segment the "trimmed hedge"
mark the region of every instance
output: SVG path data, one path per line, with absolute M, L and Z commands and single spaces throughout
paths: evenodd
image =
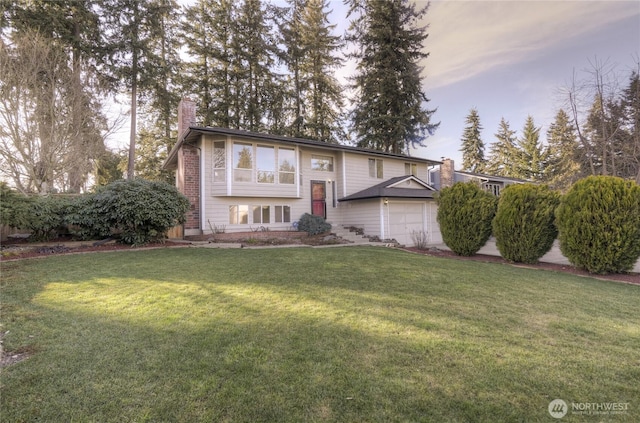
M 0 224 L 15 228 L 25 228 L 28 223 L 28 211 L 30 203 L 30 199 L 11 188 L 4 182 L 0 181 Z
M 554 223 L 555 217 L 555 210 L 560 200 L 560 195 L 545 186 L 530 184 L 510 185 L 502 191 L 498 204 L 497 212 L 492 225 L 497 247 L 502 257 L 509 261 L 530 264 L 537 263 L 540 258 L 550 250 L 557 235 L 557 230 Z
M 481 189 L 477 183 L 473 182 L 463 183 L 459 182 L 450 187 L 443 188 L 437 196 L 438 208 L 437 219 L 444 242 L 456 255 L 469 256 L 474 254 L 485 245 L 491 235 L 491 224 L 496 212 L 497 204 L 497 198 Z
M 640 186 L 634 182 L 611 176 L 591 176 L 576 182 L 562 199 L 556 214 L 556 221 L 559 231 L 560 249 L 574 266 L 596 274 L 617 273 L 631 270 L 640 256 Z

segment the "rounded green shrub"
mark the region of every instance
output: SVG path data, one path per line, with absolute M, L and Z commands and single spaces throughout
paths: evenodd
M 630 271 L 640 256 L 640 186 L 634 182 L 611 176 L 591 176 L 576 182 L 562 199 L 556 213 L 556 223 L 558 227 L 561 251 L 573 265 L 593 273 L 603 274 Z
M 306 232 L 310 235 L 315 235 L 327 232 L 331 229 L 331 224 L 327 223 L 323 217 L 309 214 L 305 212 L 301 217 L 298 223 L 298 230 Z
M 497 247 L 502 257 L 509 261 L 532 264 L 537 263 L 540 258 L 550 250 L 557 235 L 557 229 L 554 224 L 555 212 L 560 200 L 559 194 L 545 186 L 530 184 L 512 185 L 503 190 L 500 197 L 496 214 L 492 225 Z
M 491 224 L 496 212 L 497 200 L 494 196 L 482 190 L 477 183 L 471 182 L 464 183 L 458 182 L 451 187 L 443 188 L 437 196 L 438 208 L 437 219 L 444 242 L 452 251 L 459 255 L 468 256 L 475 254 L 478 250 L 484 246 L 491 235 Z
M 175 187 L 163 182 L 156 182 L 136 179 L 127 181 L 119 180 L 99 189 L 96 193 L 86 197 L 77 203 L 71 213 L 67 217 L 67 223 L 76 227 L 75 232 L 83 237 L 116 235 L 122 243 L 137 245 L 145 244 L 151 241 L 163 239 L 168 229 L 177 224 L 185 222 L 186 213 L 189 208 L 189 201 L 185 196 L 179 193 Z

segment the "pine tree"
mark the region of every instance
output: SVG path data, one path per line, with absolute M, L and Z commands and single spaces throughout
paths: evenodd
M 323 0 L 308 0 L 301 17 L 302 24 L 300 37 L 305 53 L 300 62 L 302 86 L 305 87 L 304 102 L 307 106 L 304 135 L 309 138 L 329 142 L 337 143 L 345 137 L 341 122 L 342 109 L 343 105 L 342 88 L 333 74 L 334 70 L 342 64 L 342 60 L 336 54 L 341 47 L 340 37 L 330 34 L 336 25 L 328 25 L 328 12 L 325 12 L 328 3 Z
M 291 109 L 290 113 L 292 121 L 287 129 L 285 129 L 285 135 L 300 137 L 304 136 L 304 94 L 307 89 L 303 82 L 301 66 L 305 56 L 308 52 L 307 47 L 303 45 L 302 36 L 304 30 L 303 17 L 303 13 L 307 0 L 288 0 L 289 6 L 286 13 L 286 17 L 281 25 L 280 33 L 284 47 L 283 56 L 283 60 L 287 67 L 289 72 L 289 84 L 288 94 L 291 98 Z
M 545 173 L 545 181 L 549 183 L 553 188 L 565 191 L 576 181 L 584 176 L 580 164 L 577 159 L 579 152 L 579 145 L 574 127 L 570 120 L 569 116 L 564 110 L 560 109 L 556 115 L 554 122 L 551 124 L 547 132 L 547 140 L 549 156 Z
M 278 127 L 280 111 L 274 109 L 279 103 L 277 94 L 281 85 L 278 76 L 272 70 L 274 66 L 275 45 L 265 10 L 260 0 L 245 0 L 239 7 L 237 17 L 237 32 L 234 46 L 235 52 L 241 58 L 240 63 L 244 70 L 242 81 L 245 91 L 243 113 L 242 128 L 252 131 L 262 131 L 271 126 L 271 130 Z M 271 122 L 267 122 L 268 117 L 272 117 Z
M 476 172 L 483 172 L 486 166 L 486 161 L 484 155 L 485 145 L 481 138 L 481 130 L 483 129 L 480 123 L 480 120 L 477 109 L 472 108 L 465 121 L 466 125 L 462 139 L 462 144 L 463 162 L 462 168 L 467 171 Z
M 631 73 L 628 86 L 623 90 L 622 97 L 620 101 L 623 115 L 622 129 L 624 131 L 622 135 L 623 139 L 621 160 L 622 176 L 631 179 L 635 179 L 636 183 L 640 184 L 640 69 Z
M 153 81 L 148 92 L 146 112 L 148 123 L 148 129 L 162 141 L 157 145 L 159 154 L 169 152 L 176 141 L 177 112 L 180 95 L 178 95 L 179 77 L 182 73 L 182 63 L 179 56 L 180 42 L 178 31 L 179 23 L 181 19 L 180 10 L 175 0 L 158 0 L 160 30 L 157 37 L 151 40 L 150 49 L 156 52 L 157 64 L 154 71 Z
M 544 174 L 548 155 L 540 140 L 539 134 L 540 128 L 535 127 L 534 121 L 532 117 L 528 115 L 523 130 L 523 135 L 517 142 L 516 164 L 515 168 L 516 172 L 515 176 L 522 179 L 534 181 L 542 181 Z
M 196 96 L 195 100 L 198 105 L 197 112 L 199 121 L 205 126 L 226 126 L 231 127 L 230 122 L 219 119 L 213 105 L 214 97 L 226 107 L 228 118 L 229 102 L 228 98 L 222 98 L 217 94 L 219 84 L 227 85 L 229 77 L 223 73 L 229 68 L 228 60 L 221 60 L 221 66 L 215 66 L 217 56 L 225 56 L 228 51 L 229 36 L 225 35 L 228 31 L 229 26 L 233 22 L 231 16 L 230 3 L 205 0 L 199 0 L 193 5 L 186 7 L 185 16 L 181 28 L 183 42 L 189 57 L 184 66 L 185 73 L 182 82 L 185 90 L 192 93 Z M 228 23 L 213 22 L 217 18 Z M 216 70 L 222 71 L 217 75 Z
M 137 133 L 137 119 L 138 105 L 142 96 L 151 92 L 156 81 L 156 72 L 162 60 L 158 57 L 159 53 L 154 47 L 162 36 L 163 20 L 166 13 L 166 0 L 102 0 L 100 15 L 102 16 L 105 33 L 108 34 L 107 45 L 110 54 L 111 74 L 114 79 L 120 82 L 121 86 L 129 92 L 131 109 L 130 116 L 129 152 L 128 156 L 127 179 L 133 179 L 135 170 L 135 157 Z
M 351 114 L 353 130 L 357 139 L 358 146 L 396 153 L 406 152 L 412 147 L 423 144 L 423 140 L 437 128 L 438 124 L 431 124 L 431 117 L 435 110 L 424 109 L 424 104 L 429 101 L 421 87 L 421 68 L 419 61 L 427 58 L 428 53 L 423 52 L 423 42 L 427 39 L 426 27 L 418 27 L 417 23 L 426 14 L 428 5 L 417 10 L 415 4 L 405 0 L 349 0 L 349 16 L 358 15 L 351 25 L 348 40 L 356 43 L 357 49 L 350 55 L 357 60 L 357 68 L 352 87 L 356 92 L 355 105 Z
M 488 161 L 487 168 L 488 173 L 498 176 L 511 177 L 517 177 L 516 164 L 518 151 L 516 145 L 515 131 L 511 130 L 508 122 L 502 117 L 498 131 L 495 135 L 496 141 L 492 144 Z

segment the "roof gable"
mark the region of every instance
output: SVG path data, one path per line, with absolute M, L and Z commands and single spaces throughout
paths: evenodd
M 434 188 L 420 179 L 412 175 L 403 176 L 392 178 L 379 184 L 373 186 L 340 199 L 338 201 L 350 201 L 385 197 L 392 198 L 415 198 L 422 199 L 433 198 Z M 404 184 L 414 185 L 410 188 Z

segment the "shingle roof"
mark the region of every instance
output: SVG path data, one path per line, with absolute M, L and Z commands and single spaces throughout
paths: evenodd
M 459 174 L 477 178 L 490 180 L 497 181 L 507 182 L 524 183 L 531 182 L 526 180 L 517 178 L 509 177 L 504 177 L 493 175 L 463 171 L 454 171 Z
M 430 165 L 442 164 L 441 162 L 429 159 L 385 152 L 363 148 L 339 144 L 333 144 L 320 141 L 306 139 L 302 138 L 288 137 L 228 128 L 191 126 L 170 152 L 163 166 L 164 167 L 168 166 L 177 159 L 177 152 L 184 142 L 196 141 L 201 134 L 214 134 L 229 135 L 261 140 L 273 141 L 303 145 L 326 149 L 347 151 L 387 157 L 400 158 L 417 162 L 426 163 Z
M 407 175 L 405 176 L 395 177 L 388 180 L 340 199 L 341 202 L 385 197 L 392 198 L 411 198 L 424 199 L 433 198 L 435 189 L 415 176 Z M 422 185 L 425 189 L 407 188 L 399 187 L 396 185 L 408 180 L 412 180 Z

